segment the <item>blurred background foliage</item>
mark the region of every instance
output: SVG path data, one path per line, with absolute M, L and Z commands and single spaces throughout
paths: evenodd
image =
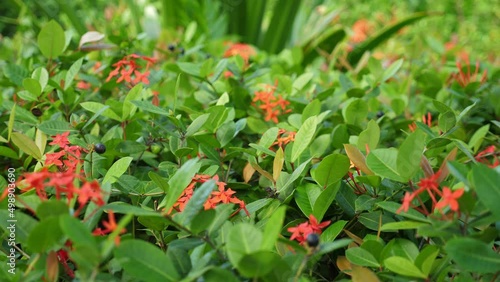
M 0 31 L 3 38 L 0 48 L 20 45 L 21 49 L 14 48 L 15 54 L 26 58 L 32 55 L 35 37 L 42 25 L 50 19 L 55 19 L 67 30 L 72 30 L 72 44 L 76 45 L 80 36 L 89 30 L 95 30 L 107 35 L 109 40 L 115 43 L 126 40 L 131 41 L 141 40 L 142 44 L 157 44 L 182 43 L 210 52 L 210 46 L 205 46 L 206 38 L 238 41 L 249 43 L 270 53 L 279 53 L 285 48 L 300 46 L 304 52 L 305 63 L 310 63 L 315 56 L 308 56 L 308 52 L 325 56 L 329 54 L 338 55 L 335 51 L 337 46 L 352 45 L 355 51 L 361 44 L 349 42 L 357 32 L 355 24 L 361 20 L 368 37 L 367 41 L 389 27 L 416 15 L 421 15 L 418 19 L 407 22 L 383 37 L 378 43 L 367 48 L 393 56 L 412 58 L 423 58 L 422 50 L 431 50 L 437 58 L 451 47 L 469 53 L 473 59 L 495 61 L 497 49 L 496 39 L 500 38 L 500 6 L 496 0 L 449 0 L 441 1 L 419 0 L 402 1 L 324 0 L 165 0 L 158 1 L 140 0 L 91 1 L 39 0 L 3 0 L 0 9 Z M 348 62 L 355 65 L 360 58 L 350 56 Z M 12 55 L 9 50 L 0 55 L 4 60 Z M 394 36 L 399 38 L 385 43 L 379 44 Z M 5 37 L 13 37 L 12 42 Z

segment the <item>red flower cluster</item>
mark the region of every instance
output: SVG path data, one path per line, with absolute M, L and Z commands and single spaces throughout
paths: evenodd
M 48 145 L 58 145 L 62 150 L 58 152 L 52 153 L 47 153 L 45 156 L 45 165 L 48 166 L 53 165 L 57 166 L 60 171 L 76 171 L 78 165 L 82 164 L 81 154 L 84 149 L 78 146 L 69 146 L 70 144 L 67 137 L 68 137 L 70 132 L 64 132 L 66 133 L 58 134 L 53 137 L 53 141 Z
M 107 210 L 109 221 L 103 221 L 102 224 L 104 227 L 104 229 L 100 228 L 101 227 L 97 228 L 93 231 L 93 235 L 99 236 L 103 236 L 107 234 L 111 233 L 118 228 L 113 211 L 109 210 L 108 212 Z M 120 243 L 120 238 L 118 235 L 115 239 L 115 244 L 118 246 Z M 126 233 L 126 229 L 121 229 L 120 234 Z
M 430 129 L 432 126 L 432 116 L 430 112 L 427 112 L 427 116 L 425 115 L 422 116 L 422 122 L 428 126 Z M 409 128 L 411 132 L 414 132 L 417 128 L 417 126 L 415 122 L 412 122 L 414 123 L 408 125 Z
M 69 207 L 73 198 L 78 197 L 79 208 L 75 211 L 74 216 L 78 216 L 81 211 L 88 202 L 93 202 L 99 206 L 104 205 L 102 191 L 99 184 L 96 180 L 91 181 L 87 181 L 82 174 L 77 172 L 77 168 L 82 164 L 81 156 L 83 149 L 78 146 L 71 146 L 68 138 L 69 132 L 55 135 L 52 142 L 48 145 L 58 145 L 62 150 L 54 153 L 47 153 L 45 156 L 45 167 L 39 171 L 30 173 L 26 173 L 22 176 L 20 187 L 25 187 L 21 190 L 24 192 L 35 189 L 36 193 L 41 200 L 48 200 L 47 190 L 54 191 L 56 199 L 60 200 L 63 194 L 66 198 Z M 58 169 L 58 171 L 50 171 L 49 167 L 54 164 Z M 79 180 L 82 186 L 78 187 L 75 180 Z
M 231 203 L 238 204 L 240 208 L 236 211 L 233 215 L 240 211 L 240 210 L 244 210 L 247 215 L 250 216 L 245 204 L 243 201 L 232 195 L 236 192 L 229 188 L 224 188 L 227 184 L 219 180 L 218 175 L 216 175 L 213 177 L 203 174 L 198 174 L 193 177 L 191 182 L 185 189 L 180 197 L 172 208 L 179 212 L 183 211 L 187 203 L 193 195 L 195 187 L 197 183 L 203 183 L 211 179 L 215 180 L 218 187 L 218 191 L 213 191 L 210 196 L 204 204 L 204 209 L 206 210 L 215 208 L 219 203 Z M 168 212 L 171 213 L 172 209 Z
M 462 196 L 464 192 L 464 188 L 457 189 L 453 191 L 448 187 L 443 187 L 443 192 L 439 188 L 439 184 L 438 180 L 442 171 L 438 171 L 433 175 L 428 178 L 421 179 L 418 184 L 419 188 L 412 193 L 408 192 L 405 194 L 402 205 L 397 211 L 398 214 L 402 211 L 407 212 L 412 205 L 412 201 L 417 198 L 420 202 L 421 207 L 415 207 L 416 209 L 421 211 L 425 214 L 429 214 L 419 196 L 422 193 L 426 191 L 432 201 L 432 212 L 437 208 L 442 214 L 444 208 L 449 206 L 451 211 L 458 212 L 459 208 L 458 199 Z M 440 202 L 437 201 L 437 197 L 440 197 Z
M 467 68 L 467 72 L 465 72 L 460 61 L 456 61 L 456 65 L 458 69 L 458 72 L 451 75 L 450 79 L 453 80 L 457 81 L 460 86 L 465 88 L 468 85 L 473 82 L 479 81 L 481 84 L 485 82 L 487 77 L 487 70 L 484 71 L 479 80 L 478 81 L 479 67 L 479 63 L 477 60 L 474 71 L 475 72 L 471 73 L 471 67 L 470 62 L 468 56 L 465 61 Z
M 277 141 L 275 141 L 272 145 L 272 146 L 277 145 L 280 147 L 282 147 L 287 144 L 293 141 L 295 141 L 295 138 L 296 132 L 292 131 L 288 131 L 284 129 L 280 129 L 279 128 Z
M 277 85 L 273 86 L 267 85 L 266 89 L 262 91 L 256 91 L 253 99 L 254 107 L 256 102 L 260 102 L 258 108 L 263 110 L 265 113 L 265 121 L 271 120 L 275 123 L 278 123 L 278 116 L 287 113 L 291 112 L 291 109 L 285 108 L 291 103 L 286 100 L 282 98 L 281 94 L 277 97 L 273 96 Z
M 329 225 L 332 221 L 327 221 L 320 223 L 318 223 L 317 219 L 311 214 L 309 217 L 309 222 L 306 222 L 302 223 L 295 227 L 291 227 L 286 230 L 292 233 L 290 240 L 295 240 L 299 242 L 300 244 L 304 244 L 306 241 L 308 235 L 312 233 L 320 234 L 322 233 L 322 229 Z
M 226 58 L 234 56 L 238 56 L 242 57 L 245 62 L 245 64 L 248 64 L 249 60 L 250 57 L 256 54 L 255 50 L 250 46 L 246 44 L 240 43 L 237 43 L 233 44 L 227 49 L 223 55 Z
M 494 145 L 492 145 L 487 147 L 487 148 L 480 152 L 475 156 L 476 161 L 483 163 L 487 165 L 491 168 L 492 168 L 496 167 L 500 165 L 500 161 L 498 157 L 499 152 L 495 152 L 496 148 Z M 487 158 L 488 156 L 492 156 L 494 160 L 490 161 Z
M 135 54 L 131 54 L 126 56 L 121 60 L 112 65 L 116 68 L 111 71 L 106 80 L 108 83 L 114 76 L 119 76 L 116 82 L 119 83 L 125 81 L 133 85 L 137 84 L 141 82 L 145 84 L 149 84 L 149 80 L 148 77 L 150 73 L 149 68 L 156 63 L 156 59 L 151 57 L 144 56 L 140 56 Z M 143 72 L 139 71 L 142 67 L 135 60 L 140 59 L 146 61 L 145 71 Z
M 352 28 L 353 34 L 350 38 L 349 41 L 352 43 L 360 43 L 366 40 L 368 36 L 372 31 L 373 30 L 373 26 L 368 20 L 364 19 L 360 19 L 353 24 Z

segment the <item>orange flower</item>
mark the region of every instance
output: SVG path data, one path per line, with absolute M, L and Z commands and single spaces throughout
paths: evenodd
M 235 43 L 230 46 L 225 52 L 223 56 L 224 58 L 240 55 L 238 56 L 242 57 L 245 62 L 245 64 L 248 64 L 249 60 L 250 57 L 256 54 L 255 50 L 250 46 L 246 44 L 240 43 Z
M 290 112 L 291 110 L 285 108 L 291 103 L 283 99 L 281 95 L 277 97 L 273 96 L 277 85 L 273 86 L 267 84 L 265 90 L 261 91 L 256 91 L 253 99 L 253 103 L 260 102 L 258 107 L 255 103 L 254 105 L 258 108 L 264 111 L 265 115 L 265 121 L 270 121 L 271 119 L 274 123 L 278 123 L 278 117 L 283 114 Z
M 478 77 L 479 71 L 479 63 L 477 60 L 474 71 L 475 72 L 471 73 L 471 67 L 470 62 L 468 56 L 465 61 L 467 69 L 467 72 L 465 72 L 461 62 L 457 60 L 456 64 L 458 71 L 458 72 L 451 75 L 450 79 L 453 80 L 457 81 L 457 82 L 460 86 L 464 88 L 471 83 L 479 81 L 481 84 L 485 82 L 487 77 L 487 70 L 484 71 L 480 78 Z
M 53 136 L 53 141 L 48 145 L 57 145 L 62 148 L 66 147 L 66 146 L 71 143 L 69 142 L 67 137 L 68 137 L 70 133 L 68 130 L 67 132 Z
M 404 197 L 402 206 L 395 212 L 398 214 L 402 211 L 407 212 L 408 212 L 409 209 L 414 196 L 413 195 L 412 193 L 408 192 L 407 191 Z
M 108 221 L 103 221 L 102 224 L 105 228 L 104 229 L 100 228 L 96 228 L 93 232 L 93 235 L 101 235 L 99 236 L 105 235 L 111 233 L 118 228 L 118 226 L 115 220 L 114 212 L 110 210 L 109 212 L 108 210 Z M 118 245 L 120 244 L 120 238 L 118 235 L 115 239 L 115 244 Z M 120 234 L 126 233 L 126 229 L 121 229 Z
M 350 42 L 355 43 L 359 43 L 365 41 L 371 31 L 372 31 L 373 27 L 368 20 L 364 19 L 360 19 L 353 24 L 352 28 L 353 34 L 350 39 Z
M 153 64 L 156 63 L 156 59 L 151 57 L 141 56 L 134 54 L 126 56 L 121 60 L 114 64 L 113 65 L 114 69 L 110 72 L 106 80 L 108 82 L 114 77 L 119 75 L 119 76 L 116 82 L 119 83 L 123 81 L 134 85 L 140 82 L 146 84 L 150 84 L 148 77 L 150 73 L 149 69 L 150 69 Z M 146 61 L 146 67 L 144 73 L 138 70 L 142 68 L 135 60 L 140 59 Z M 134 75 L 134 77 L 131 76 Z
M 464 192 L 463 188 L 453 191 L 449 188 L 444 186 L 443 190 L 443 194 L 441 200 L 441 201 L 436 204 L 436 209 L 442 210 L 443 209 L 447 206 L 449 206 L 451 210 L 455 212 L 459 211 L 459 205 L 457 200 L 462 196 Z
M 308 235 L 312 233 L 320 234 L 322 233 L 322 229 L 329 225 L 332 221 L 327 221 L 320 223 L 318 223 L 317 219 L 311 214 L 309 217 L 309 222 L 306 222 L 302 223 L 295 227 L 291 227 L 286 230 L 292 233 L 290 240 L 297 240 L 300 244 L 304 244 L 306 241 Z
M 280 147 L 284 147 L 282 146 L 285 145 L 293 141 L 295 141 L 295 138 L 296 132 L 292 131 L 288 131 L 284 129 L 280 129 L 279 128 L 277 141 L 272 144 L 272 146 L 277 145 Z

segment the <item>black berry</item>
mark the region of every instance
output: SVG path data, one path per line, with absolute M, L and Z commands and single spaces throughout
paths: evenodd
M 378 111 L 376 115 L 378 119 L 379 118 L 381 117 L 384 116 L 384 112 L 382 111 Z
M 319 236 L 316 233 L 312 233 L 308 235 L 306 239 L 307 244 L 309 247 L 313 247 L 313 248 L 318 246 L 320 240 Z
M 169 44 L 168 46 L 168 50 L 172 52 L 175 50 L 175 45 L 173 44 Z
M 105 145 L 101 143 L 97 143 L 99 144 L 95 144 L 94 147 L 95 152 L 99 153 L 97 154 L 101 154 L 105 153 L 106 149 Z
M 43 116 L 41 115 L 43 114 L 42 111 L 38 108 L 34 108 L 32 109 L 31 110 L 32 114 L 37 117 Z

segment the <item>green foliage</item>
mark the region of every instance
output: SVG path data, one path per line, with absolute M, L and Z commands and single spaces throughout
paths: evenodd
M 51 1 L 6 1 L 9 8 L 0 19 L 3 49 L 0 55 L 1 110 L 0 160 L 6 172 L 0 178 L 0 228 L 5 250 L 0 269 L 0 281 L 452 281 L 495 281 L 499 275 L 499 170 L 500 96 L 498 60 L 493 59 L 498 32 L 490 22 L 492 1 L 457 4 L 453 2 L 409 1 L 395 7 L 381 1 L 251 0 L 233 1 L 209 0 L 159 1 Z M 15 275 L 8 263 L 15 260 Z

